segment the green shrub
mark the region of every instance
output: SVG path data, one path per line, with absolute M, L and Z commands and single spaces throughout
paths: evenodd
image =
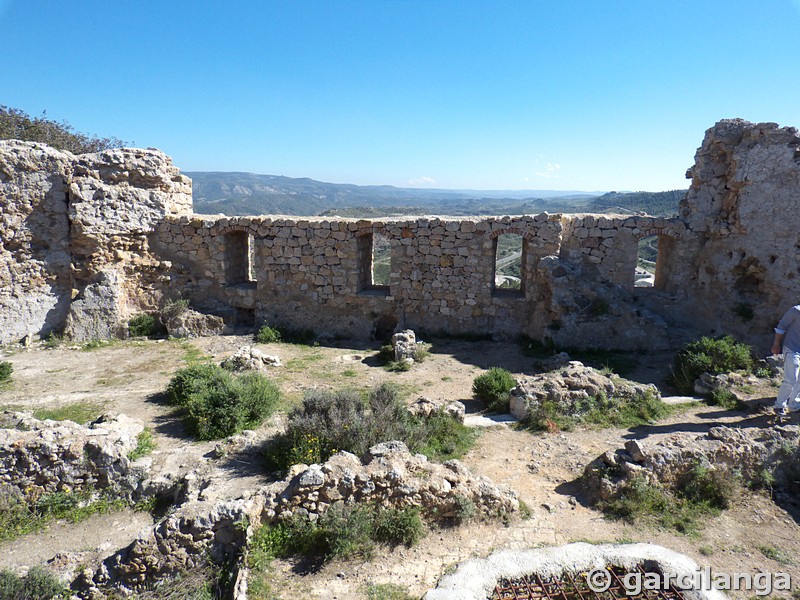
M 436 413 L 425 419 L 417 419 L 415 423 L 416 429 L 412 446 L 414 451 L 421 453 L 434 460 L 448 460 L 464 456 L 475 443 L 477 435 L 476 431 L 451 416 L 441 413 Z
M 7 361 L 2 361 L 0 364 L 0 382 L 6 381 L 10 379 L 13 371 L 13 368 L 11 363 Z
M 678 486 L 678 494 L 687 500 L 698 505 L 705 505 L 711 509 L 728 509 L 740 490 L 738 479 L 729 470 L 720 468 L 713 468 L 698 462 L 692 468 L 684 477 Z
M 717 515 L 722 510 L 728 508 L 741 490 L 738 477 L 732 475 L 728 470 L 714 468 L 697 462 L 677 484 L 672 491 L 653 484 L 641 476 L 634 477 L 622 485 L 615 498 L 600 503 L 599 507 L 610 517 L 626 520 L 630 522 L 648 521 L 669 529 L 673 529 L 686 534 L 695 534 L 707 517 Z
M 764 557 L 775 561 L 785 565 L 790 565 L 795 563 L 792 554 L 780 548 L 774 546 L 762 544 L 757 547 Z
M 128 322 L 128 329 L 130 337 L 151 337 L 156 335 L 159 323 L 153 315 L 142 313 L 131 318 Z
M 508 412 L 509 408 L 509 393 L 516 385 L 516 381 L 510 372 L 502 368 L 492 367 L 487 373 L 480 375 L 474 379 L 472 389 L 475 396 L 487 402 L 488 409 L 493 412 Z
M 738 342 L 731 336 L 726 336 L 719 338 L 704 337 L 686 345 L 676 354 L 673 361 L 671 381 L 676 388 L 683 393 L 692 393 L 694 388 L 694 382 L 703 373 L 720 374 L 739 370 L 752 371 L 754 364 L 751 348 L 745 344 Z
M 192 396 L 196 394 L 202 394 L 218 378 L 231 376 L 226 372 L 213 363 L 200 362 L 176 371 L 166 388 L 166 395 L 169 403 L 178 406 L 187 404 Z
M 296 328 L 284 326 L 270 326 L 265 324 L 261 327 L 256 335 L 256 340 L 260 343 L 269 343 L 282 342 L 296 344 L 311 345 L 317 336 L 311 328 Z
M 693 534 L 699 529 L 701 520 L 708 515 L 708 511 L 670 493 L 659 486 L 653 485 L 643 477 L 635 477 L 621 487 L 617 497 L 601 503 L 600 507 L 607 516 L 616 519 L 620 519 L 633 523 L 643 521 L 652 523 L 668 529 L 674 529 L 685 534 Z
M 767 378 L 771 378 L 772 374 L 770 369 L 767 367 L 760 367 L 755 370 L 754 373 L 756 377 L 764 379 Z
M 267 325 L 263 325 L 259 330 L 256 335 L 256 341 L 263 344 L 280 342 L 282 340 L 280 332 L 278 330 Z
M 63 336 L 58 334 L 54 332 L 50 332 L 47 336 L 44 342 L 45 347 L 49 349 L 53 349 L 59 347 L 63 342 Z
M 332 506 L 315 521 L 297 515 L 287 520 L 261 527 L 254 535 L 250 547 L 250 565 L 256 568 L 262 567 L 271 557 L 286 557 L 296 555 L 321 557 L 326 560 L 333 558 L 369 557 L 373 554 L 376 544 L 400 545 L 413 546 L 425 535 L 425 528 L 418 508 L 380 508 L 374 505 L 347 505 L 337 504 Z
M 437 414 L 427 418 L 413 416 L 400 398 L 396 388 L 384 383 L 372 390 L 366 400 L 357 392 L 349 390 L 333 392 L 316 390 L 307 393 L 301 405 L 289 412 L 286 433 L 273 440 L 266 449 L 265 456 L 268 469 L 282 472 L 294 464 L 303 463 L 307 464 L 323 462 L 338 451 L 347 451 L 361 457 L 372 446 L 381 442 L 396 440 L 404 442 L 412 452 L 422 452 L 433 460 L 461 457 L 475 441 L 475 433 L 448 414 Z
M 189 432 L 199 440 L 219 439 L 258 425 L 274 411 L 279 399 L 279 391 L 276 385 L 264 376 L 257 373 L 249 373 L 238 376 L 233 375 L 216 364 L 199 363 L 177 371 L 168 385 L 166 393 L 170 403 L 184 407 L 185 411 L 184 420 Z
M 746 409 L 746 405 L 737 399 L 731 390 L 723 387 L 713 389 L 710 399 L 710 403 L 729 410 L 742 410 Z
M 472 520 L 477 514 L 477 508 L 474 502 L 469 498 L 461 494 L 457 494 L 454 496 L 455 506 L 455 518 L 459 523 Z
M 10 570 L 0 570 L 0 597 L 4 600 L 51 600 L 71 597 L 70 591 L 58 579 L 55 575 L 43 567 L 36 566 L 31 568 L 24 577 L 20 577 Z

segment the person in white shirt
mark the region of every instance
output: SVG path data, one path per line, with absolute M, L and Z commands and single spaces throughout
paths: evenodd
M 794 413 L 800 411 L 800 402 L 797 398 L 800 394 L 800 304 L 789 309 L 783 316 L 774 330 L 775 336 L 771 350 L 772 354 L 784 354 L 784 379 L 777 396 L 774 408 L 776 414 Z

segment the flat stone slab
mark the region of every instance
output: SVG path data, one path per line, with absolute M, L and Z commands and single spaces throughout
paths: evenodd
M 466 415 L 464 421 L 464 425 L 471 427 L 488 427 L 500 425 L 503 426 L 507 426 L 512 423 L 516 423 L 517 419 L 510 414 L 497 414 L 495 415 Z
M 675 405 L 692 403 L 695 402 L 702 402 L 704 399 L 698 396 L 697 397 L 691 396 L 669 396 L 665 397 L 662 397 L 662 401 L 667 404 Z

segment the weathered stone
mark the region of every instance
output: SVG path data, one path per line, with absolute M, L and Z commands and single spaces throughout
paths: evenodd
M 417 347 L 415 332 L 411 330 L 405 330 L 392 335 L 392 344 L 394 351 L 394 357 L 395 361 L 400 362 L 409 361 L 413 363 L 416 357 Z
M 608 397 L 629 398 L 649 393 L 660 399 L 660 393 L 654 385 L 645 385 L 623 380 L 614 381 L 593 368 L 585 366 L 578 361 L 572 361 L 562 368 L 518 381 L 516 387 L 510 392 L 510 413 L 519 420 L 525 420 L 537 412 L 544 402 L 555 402 L 565 414 L 578 414 L 581 401 L 602 394 Z
M 170 336 L 180 338 L 209 336 L 222 334 L 224 329 L 224 322 L 222 318 L 214 315 L 203 314 L 192 309 L 187 308 L 182 310 L 173 312 L 162 316 L 165 326 Z

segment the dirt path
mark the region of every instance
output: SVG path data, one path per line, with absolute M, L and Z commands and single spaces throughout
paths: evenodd
M 654 542 L 686 554 L 702 564 L 723 572 L 787 571 L 800 583 L 800 558 L 787 566 L 765 556 L 765 548 L 780 550 L 772 556 L 800 557 L 800 529 L 794 518 L 762 493 L 743 491 L 733 508 L 712 519 L 697 537 L 605 520 L 600 512 L 582 504 L 573 483 L 587 463 L 603 452 L 621 447 L 627 439 L 645 437 L 654 439 L 680 432 L 701 433 L 717 422 L 741 427 L 767 427 L 766 418 L 696 405 L 653 426 L 629 430 L 582 430 L 553 434 L 534 433 L 506 426 L 486 427 L 464 462 L 473 470 L 513 487 L 531 510 L 531 518 L 506 525 L 498 522 L 473 522 L 457 528 L 434 530 L 415 548 L 380 549 L 372 561 L 334 562 L 315 572 L 300 572 L 293 561 L 274 561 L 271 572 L 274 590 L 285 598 L 364 599 L 367 582 L 400 584 L 416 596 L 433 587 L 440 576 L 466 558 L 489 555 L 495 549 L 561 544 L 578 540 Z M 14 383 L 0 391 L 0 404 L 34 408 L 65 406 L 79 401 L 96 405 L 100 411 L 122 412 L 143 419 L 154 429 L 157 446 L 154 461 L 167 456 L 214 466 L 208 455 L 214 444 L 193 442 L 185 437 L 171 409 L 156 400 L 174 371 L 199 353 L 220 360 L 250 342 L 249 338 L 228 336 L 183 342 L 124 342 L 89 352 L 65 349 L 21 351 L 8 358 L 14 366 Z M 257 345 L 265 353 L 278 355 L 284 365 L 268 372 L 281 387 L 287 408 L 308 389 L 369 388 L 386 381 L 395 382 L 411 401 L 422 395 L 435 399 L 462 400 L 473 414 L 483 408 L 470 397 L 473 378 L 492 366 L 501 366 L 519 375 L 533 373 L 533 361 L 515 344 L 434 340 L 429 359 L 407 372 L 391 373 L 376 364 L 374 346 L 311 347 L 282 344 Z M 68 534 L 58 527 L 0 548 L 9 566 L 42 560 L 55 553 L 105 545 L 109 530 L 133 531 L 135 523 L 126 516 L 109 515 L 86 522 Z M 669 359 L 663 356 L 641 356 L 631 378 L 646 382 L 663 382 Z M 261 476 L 245 468 L 218 472 L 219 485 L 234 490 L 260 484 Z M 280 415 L 268 426 L 275 431 L 281 427 Z M 125 519 L 125 528 L 113 523 Z M 760 390 L 763 397 L 775 392 Z

